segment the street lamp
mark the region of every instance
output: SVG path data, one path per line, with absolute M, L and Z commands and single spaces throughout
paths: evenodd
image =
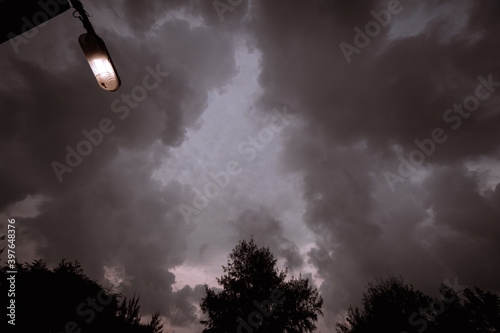
M 78 0 L 70 0 L 71 6 L 76 9 L 72 16 L 79 18 L 82 22 L 84 27 L 88 32 L 79 36 L 79 43 L 98 83 L 101 88 L 110 91 L 116 91 L 119 87 L 121 82 L 113 62 L 104 42 L 95 32 L 88 18 L 88 15 L 84 9 L 82 3 Z M 78 16 L 74 15 L 78 12 Z

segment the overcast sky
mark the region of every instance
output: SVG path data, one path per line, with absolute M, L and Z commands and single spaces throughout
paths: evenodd
M 493 0 L 471 1 L 394 1 L 281 0 L 123 1 L 104 2 L 87 0 L 83 2 L 97 33 L 105 40 L 123 83 L 114 94 L 100 89 L 78 44 L 78 36 L 86 30 L 68 11 L 20 40 L 0 44 L 0 215 L 4 231 L 7 218 L 16 218 L 18 262 L 43 258 L 52 266 L 64 259 L 79 260 L 91 279 L 124 279 L 125 293 L 140 293 L 143 313 L 160 310 L 166 319 L 166 332 L 201 332 L 199 306 L 205 282 L 213 287 L 237 241 L 253 236 L 259 246 L 269 246 L 282 267 L 289 267 L 291 274 L 309 277 L 325 299 L 320 329 L 330 332 L 349 306 L 359 304 L 364 286 L 375 278 L 398 273 L 420 290 L 436 295 L 439 284 L 447 280 L 500 292 L 500 110 L 500 3 Z M 95 145 L 82 143 L 98 127 L 109 132 L 94 136 Z M 68 151 L 79 150 L 89 154 L 67 159 Z

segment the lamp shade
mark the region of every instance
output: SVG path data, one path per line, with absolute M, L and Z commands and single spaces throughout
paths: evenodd
M 104 42 L 101 38 L 94 34 L 86 33 L 79 36 L 79 43 L 85 55 L 97 81 L 101 88 L 110 91 L 116 91 L 119 87 L 121 82 Z

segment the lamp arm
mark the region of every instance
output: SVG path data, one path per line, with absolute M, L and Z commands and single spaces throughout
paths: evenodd
M 89 19 L 88 18 L 88 14 L 84 9 L 84 7 L 80 0 L 68 0 L 73 8 L 75 9 L 75 11 L 72 16 L 79 18 L 82 22 L 84 27 L 87 31 L 90 34 L 97 35 Z M 78 16 L 75 15 L 76 11 L 80 15 Z

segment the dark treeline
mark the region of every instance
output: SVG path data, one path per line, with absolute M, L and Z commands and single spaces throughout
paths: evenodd
M 204 333 L 244 333 L 275 332 L 292 333 L 315 332 L 318 315 L 322 315 L 323 298 L 309 280 L 302 277 L 287 279 L 287 270 L 279 270 L 275 259 L 267 247 L 259 248 L 252 239 L 248 242 L 240 241 L 230 254 L 227 265 L 223 267 L 224 274 L 217 280 L 221 288 L 206 288 L 206 293 L 199 305 L 203 313 Z M 163 325 L 157 312 L 148 324 L 141 323 L 139 297 L 129 299 L 103 286 L 87 277 L 78 263 L 62 261 L 57 267 L 50 269 L 42 259 L 29 264 L 15 264 L 15 326 L 8 324 L 9 316 L 2 318 L 2 332 L 82 333 L 89 332 L 161 333 Z M 350 307 L 344 322 L 337 323 L 336 333 L 364 333 L 373 332 L 396 333 L 483 333 L 500 332 L 500 297 L 492 292 L 460 285 L 457 281 L 446 281 L 436 288 L 440 292 L 436 298 L 427 295 L 404 282 L 403 278 L 391 276 L 368 284 L 365 289 L 360 307 Z M 0 268 L 0 289 L 1 307 L 8 310 L 12 297 L 9 280 L 11 267 Z
M 483 333 L 500 332 L 500 299 L 498 295 L 475 288 L 459 285 L 456 279 L 452 282 L 446 281 L 439 286 L 439 297 L 431 297 L 416 289 L 410 284 L 406 284 L 402 277 L 391 277 L 368 284 L 364 293 L 361 307 L 350 308 L 345 322 L 337 324 L 337 333 L 362 333 L 373 332 L 396 333 Z
M 16 264 L 15 269 L 5 266 L 0 269 L 0 293 L 2 313 L 7 309 L 7 316 L 3 315 L 1 326 L 3 332 L 77 333 L 92 332 L 98 333 L 103 332 L 156 333 L 162 332 L 162 324 L 158 313 L 154 314 L 149 324 L 141 323 L 139 300 L 135 295 L 132 299 L 128 299 L 122 295 L 113 292 L 87 277 L 84 273 L 78 262 L 73 263 L 62 261 L 57 267 L 50 269 L 43 260 L 37 260 L 30 264 Z M 12 299 L 15 303 L 14 316 L 9 317 L 10 310 Z M 8 279 L 14 275 L 6 272 L 13 270 L 17 271 L 13 280 Z M 15 281 L 12 286 L 10 281 Z

